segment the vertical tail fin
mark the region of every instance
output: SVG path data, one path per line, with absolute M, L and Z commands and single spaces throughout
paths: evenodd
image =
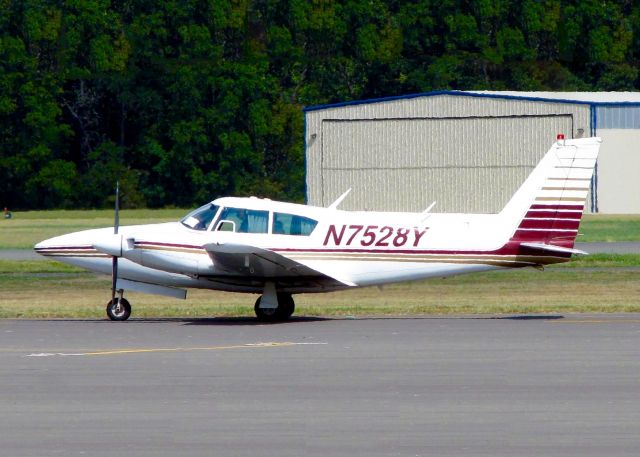
M 568 140 L 557 140 L 520 188 L 505 207 L 501 213 L 514 224 L 514 231 L 510 241 L 532 245 L 543 245 L 570 250 L 574 245 L 587 197 L 601 142 L 598 137 Z

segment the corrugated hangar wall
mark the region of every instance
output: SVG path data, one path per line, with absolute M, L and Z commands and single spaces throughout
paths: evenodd
M 602 106 L 596 108 L 596 134 L 601 137 L 603 141 L 598 159 L 597 178 L 598 199 L 597 204 L 598 212 L 612 214 L 640 214 L 640 180 L 638 176 L 640 168 L 640 106 Z
M 421 211 L 433 202 L 437 202 L 434 212 L 497 213 L 528 175 L 561 131 L 571 138 L 581 129 L 588 135 L 590 114 L 588 106 L 479 97 L 438 95 L 306 110 L 307 199 L 310 205 L 327 206 L 347 189 L 352 188 L 351 194 L 341 205 L 342 209 L 361 210 Z

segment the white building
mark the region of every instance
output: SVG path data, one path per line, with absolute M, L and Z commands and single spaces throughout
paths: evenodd
M 308 204 L 327 206 L 348 188 L 354 189 L 340 207 L 350 209 L 420 211 L 436 201 L 435 212 L 498 212 L 548 149 L 558 133 L 564 133 L 567 138 L 596 135 L 604 138 L 587 210 L 603 213 L 640 213 L 640 125 L 640 93 L 518 92 L 470 92 L 444 91 L 380 99 L 310 107 L 305 109 L 305 130 Z

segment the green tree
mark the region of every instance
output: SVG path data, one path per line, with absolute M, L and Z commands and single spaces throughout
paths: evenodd
M 640 90 L 640 4 L 626 0 L 399 0 L 191 0 L 161 3 L 144 0 L 0 0 L 0 204 L 18 208 L 111 206 L 114 181 L 120 180 L 126 206 L 195 205 L 223 194 L 264 196 L 298 201 L 304 198 L 303 106 L 442 89 L 575 90 Z

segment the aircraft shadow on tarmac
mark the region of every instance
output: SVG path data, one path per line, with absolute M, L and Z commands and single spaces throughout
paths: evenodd
M 176 319 L 176 321 L 184 322 L 185 325 L 209 325 L 232 326 L 274 325 L 292 324 L 306 322 L 317 322 L 335 320 L 331 318 L 311 317 L 299 316 L 301 317 L 293 317 L 285 321 L 265 322 L 257 320 L 255 317 L 219 317 L 205 318 L 183 319 Z
M 515 315 L 511 316 L 373 316 L 353 317 L 355 316 L 336 317 L 296 316 L 286 321 L 274 322 L 265 322 L 259 321 L 252 317 L 223 317 L 201 318 L 179 319 L 141 319 L 137 321 L 164 322 L 171 321 L 182 322 L 186 325 L 219 325 L 226 326 L 275 325 L 292 324 L 308 322 L 343 321 L 358 320 L 356 321 L 379 320 L 423 320 L 446 319 L 500 320 L 521 320 L 525 321 L 534 320 L 547 320 L 564 319 L 563 315 Z
M 81 322 L 102 323 L 115 326 L 122 325 L 152 323 L 181 323 L 185 325 L 208 325 L 231 326 L 247 326 L 292 324 L 306 322 L 315 322 L 337 320 L 343 320 L 339 318 L 334 318 L 312 317 L 301 316 L 299 317 L 294 317 L 286 321 L 266 322 L 260 321 L 253 317 L 222 317 L 188 318 L 171 317 L 163 318 L 143 318 L 145 317 L 128 319 L 126 322 L 115 322 L 108 319 L 83 319 L 79 318 L 39 319 L 40 321 L 49 322 Z
M 294 324 L 312 322 L 341 321 L 399 320 L 445 320 L 449 319 L 462 320 L 512 320 L 519 321 L 564 319 L 564 315 L 512 315 L 498 316 L 492 315 L 488 316 L 476 315 L 441 315 L 437 316 L 367 316 L 359 317 L 349 316 L 341 317 L 296 316 L 286 321 L 266 322 L 260 321 L 253 317 L 209 317 L 201 318 L 131 318 L 128 323 L 167 323 L 174 322 L 186 325 L 203 326 L 207 325 L 214 326 L 245 326 Z M 120 322 L 115 323 L 106 319 L 43 319 L 43 321 L 62 322 L 66 321 L 103 323 L 111 325 L 127 325 L 127 323 Z

